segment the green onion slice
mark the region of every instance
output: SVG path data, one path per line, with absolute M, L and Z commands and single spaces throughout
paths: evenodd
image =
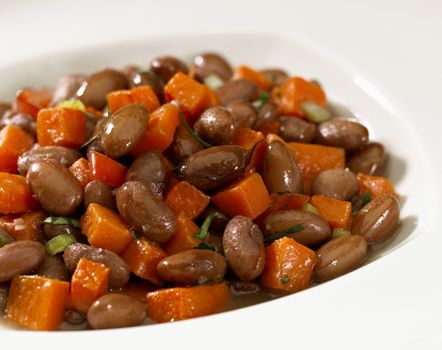
M 252 104 L 257 111 L 258 113 L 263 106 L 269 100 L 270 96 L 269 92 L 263 91 L 256 101 L 252 102 Z
M 216 251 L 215 247 L 212 245 L 210 245 L 204 242 L 202 242 L 196 247 L 194 248 L 197 249 L 205 249 L 209 250 Z
M 319 123 L 327 120 L 333 117 L 330 111 L 312 101 L 305 101 L 300 104 L 300 109 L 304 112 L 308 120 L 312 122 Z
M 209 228 L 212 221 L 215 217 L 219 216 L 220 215 L 216 212 L 213 212 L 207 216 L 204 221 L 199 231 L 194 234 L 194 237 L 201 241 L 203 241 L 206 237 L 208 233 Z
M 45 247 L 49 255 L 55 255 L 62 252 L 70 245 L 77 242 L 74 236 L 70 234 L 63 234 L 54 237 L 46 243 Z
M 84 148 L 87 147 L 96 140 L 100 138 L 102 133 L 101 131 L 99 132 L 95 135 L 93 136 L 83 144 L 82 144 L 80 148 Z
M 336 228 L 333 230 L 332 237 L 333 238 L 335 238 L 347 236 L 351 235 L 351 232 L 347 230 L 343 229 Z
M 0 232 L 0 248 L 13 241 L 11 237 L 8 235 Z
M 266 243 L 270 243 L 278 239 L 289 235 L 293 233 L 300 232 L 304 230 L 304 228 L 302 225 L 298 224 L 295 225 L 285 230 L 281 231 L 280 231 L 265 238 L 264 241 Z
M 53 225 L 69 225 L 78 228 L 80 228 L 80 222 L 78 219 L 66 217 L 47 217 L 44 221 L 43 219 L 43 223 Z
M 86 108 L 82 101 L 81 101 L 77 99 L 72 99 L 74 100 L 67 100 L 60 102 L 57 106 L 59 107 L 71 109 L 76 109 L 81 111 L 84 112 L 86 111 Z
M 358 197 L 352 201 L 352 208 L 353 206 L 352 212 L 352 216 L 356 216 L 360 210 L 372 200 L 372 198 L 371 193 L 367 191 L 362 194 L 362 196 Z
M 204 79 L 204 83 L 208 86 L 213 90 L 217 90 L 218 89 L 224 85 L 224 81 L 217 75 L 216 74 L 212 74 L 210 75 Z
M 212 146 L 212 145 L 206 142 L 199 137 L 190 126 L 187 121 L 183 113 L 180 110 L 179 115 L 181 121 L 184 126 L 191 135 L 202 147 L 207 148 L 213 147 Z
M 318 214 L 318 212 L 316 208 L 312 205 L 309 203 L 307 203 L 303 205 L 302 210 L 308 212 L 316 214 Z

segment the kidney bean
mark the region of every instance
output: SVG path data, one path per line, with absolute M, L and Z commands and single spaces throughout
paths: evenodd
M 128 171 L 126 177 L 126 181 L 137 181 L 141 182 L 148 187 L 155 193 L 161 196 L 165 190 L 167 171 L 166 161 L 161 153 L 156 151 L 150 151 L 141 155 L 133 162 Z
M 46 159 L 33 162 L 30 167 L 26 176 L 26 181 L 30 189 L 45 210 L 50 213 L 56 215 L 67 216 L 71 214 L 78 208 L 82 201 L 83 197 L 83 190 L 80 183 L 68 169 L 55 161 L 51 161 Z
M 284 70 L 278 69 L 264 69 L 259 71 L 264 74 L 267 78 L 271 80 L 273 84 L 273 86 L 279 86 L 283 84 L 289 77 L 289 76 Z
M 176 57 L 168 56 L 162 56 L 154 59 L 151 63 L 150 70 L 154 73 L 161 78 L 164 83 L 167 83 L 176 73 L 181 72 L 187 75 L 188 70 L 187 65 Z
M 36 137 L 36 123 L 34 119 L 30 116 L 26 114 L 20 113 L 15 113 L 11 111 L 4 114 L 0 122 L 0 128 L 1 128 L 7 125 L 12 125 L 26 132 L 35 137 Z
M 334 118 L 321 123 L 318 126 L 318 131 L 316 140 L 318 143 L 336 147 L 341 147 L 347 150 L 355 150 L 360 149 L 367 144 L 369 137 L 368 131 L 366 127 L 356 122 L 344 119 Z
M 146 307 L 145 303 L 135 298 L 125 294 L 114 293 L 110 293 L 102 296 L 93 303 L 89 309 L 87 315 L 87 319 L 90 326 L 94 329 L 102 329 L 117 328 L 135 326 L 142 324 L 146 316 Z
M 71 149 L 66 147 L 58 146 L 46 146 L 42 147 L 35 147 L 23 153 L 18 159 L 18 170 L 21 175 L 26 175 L 31 164 L 37 161 L 47 159 L 54 160 L 64 166 L 69 167 L 77 160 L 81 157 L 81 154 L 76 150 Z
M 111 69 L 105 69 L 92 74 L 81 84 L 76 93 L 78 99 L 80 99 L 86 106 L 90 106 L 96 109 L 100 110 L 106 106 L 106 95 L 112 91 L 126 89 L 127 87 L 127 83 L 125 75 L 121 72 Z
M 100 153 L 104 153 L 104 152 L 101 146 L 101 135 L 103 132 L 103 130 L 107 123 L 108 118 L 104 117 L 100 119 L 98 119 L 98 120 L 91 135 L 90 134 L 90 139 L 94 138 L 93 139 L 89 144 L 87 147 L 87 151 L 86 154 L 87 154 L 91 151 L 95 151 Z
M 164 101 L 164 84 L 161 78 L 157 76 L 157 75 L 150 71 L 146 71 L 140 72 L 135 71 L 130 74 L 129 79 L 129 86 L 134 87 L 146 85 L 150 86 L 157 96 L 160 101 Z
M 230 281 L 230 288 L 231 294 L 236 295 L 243 295 L 252 294 L 256 293 L 260 291 L 260 287 L 258 283 L 252 281 L 248 281 L 234 280 L 235 281 Z
M 97 203 L 112 210 L 116 209 L 115 199 L 112 193 L 113 189 L 110 185 L 100 180 L 94 180 L 89 182 L 86 186 L 84 190 L 84 196 L 83 201 L 86 209 L 91 203 Z
M 86 322 L 86 321 L 82 314 L 77 311 L 73 310 L 67 310 L 65 314 L 65 322 L 69 323 L 69 324 L 77 326 L 82 324 Z
M 232 113 L 235 127 L 252 128 L 254 125 L 257 118 L 257 114 L 256 110 L 249 102 L 242 100 L 236 100 L 231 102 L 226 106 L 228 110 Z
M 52 98 L 50 105 L 55 107 L 59 103 L 65 100 L 68 100 L 75 96 L 76 93 L 85 79 L 86 79 L 86 76 L 79 74 L 70 74 L 61 77 L 58 82 L 53 93 Z
M 25 274 L 30 272 L 39 266 L 43 260 L 45 255 L 45 248 L 41 243 L 29 240 L 21 240 L 19 241 L 12 242 L 0 248 L 0 282 L 5 282 L 11 280 L 16 275 Z
M 147 109 L 141 104 L 130 104 L 121 108 L 110 116 L 103 130 L 101 137 L 101 147 L 106 155 L 112 158 L 118 158 L 124 155 L 134 148 L 144 135 L 149 119 L 149 114 Z
M 212 147 L 198 152 L 187 158 L 177 169 L 178 176 L 182 179 L 190 183 L 202 191 L 211 190 L 229 183 L 240 176 L 245 171 L 247 151 L 244 147 L 225 145 Z
M 316 124 L 307 122 L 299 118 L 288 116 L 279 118 L 280 126 L 280 135 L 285 141 L 290 142 L 295 142 L 308 143 L 312 142 L 316 135 L 317 129 Z
M 196 78 L 201 81 L 202 81 L 211 75 L 217 75 L 221 80 L 226 81 L 230 80 L 233 74 L 232 68 L 228 62 L 223 57 L 218 54 L 214 53 L 205 53 L 195 57 L 194 61 L 193 66 L 195 70 Z
M 7 283 L 0 283 L 0 315 L 1 317 L 4 313 L 6 306 L 8 298 L 9 291 L 9 287 Z
M 163 243 L 175 234 L 177 227 L 177 222 L 176 217 L 171 208 L 165 202 L 152 192 L 149 188 L 139 181 L 130 181 L 123 184 L 118 190 L 116 196 L 117 207 L 123 219 L 135 229 L 149 239 L 158 243 Z
M 157 267 L 158 274 L 165 281 L 181 285 L 192 285 L 197 283 L 200 284 L 210 282 L 217 283 L 223 281 L 227 266 L 225 259 L 223 256 L 213 251 L 205 249 L 190 249 L 167 257 L 160 261 Z
M 265 252 L 263 234 L 257 225 L 253 223 L 252 219 L 242 216 L 236 216 L 230 220 L 223 234 L 223 245 L 226 259 L 230 268 L 242 281 L 250 281 L 258 277 L 263 272 L 265 261 Z
M 277 105 L 272 102 L 267 102 L 259 109 L 256 126 L 257 125 L 258 126 L 263 123 L 268 122 L 277 121 L 279 118 L 280 113 L 279 112 Z
M 49 224 L 44 224 L 43 227 L 43 234 L 46 240 L 49 240 L 57 236 L 64 234 L 69 234 L 73 235 L 78 242 L 86 242 L 86 237 L 82 234 L 80 229 L 70 225 L 64 224 L 55 224 L 57 225 Z
M 361 150 L 354 154 L 349 158 L 347 162 L 347 166 L 355 173 L 362 173 L 368 175 L 374 175 L 378 176 L 382 174 L 384 168 L 386 157 L 385 151 L 383 146 L 379 143 L 370 143 Z
M 231 102 L 237 100 L 242 100 L 250 102 L 256 100 L 259 96 L 259 88 L 257 84 L 249 80 L 241 79 L 231 80 L 227 82 L 221 87 L 215 91 L 220 99 L 222 105 L 226 106 Z
M 56 255 L 54 256 L 46 254 L 42 262 L 38 268 L 36 272 L 39 275 L 45 276 L 45 277 L 64 281 L 68 281 L 68 270 L 61 256 Z
M 314 269 L 314 277 L 316 281 L 321 282 L 332 279 L 349 272 L 362 264 L 366 256 L 367 248 L 367 244 L 363 237 L 354 235 L 347 236 L 341 237 L 332 240 L 323 245 L 317 252 L 318 259 Z
M 88 112 L 86 114 L 85 112 L 86 118 L 86 129 L 87 139 L 89 139 L 94 133 L 96 125 L 100 119 L 98 119 L 96 115 L 94 113 Z
M 196 133 L 207 142 L 213 145 L 230 144 L 235 134 L 236 129 L 235 120 L 232 113 L 224 107 L 220 106 L 215 106 L 205 110 L 197 120 L 194 125 L 194 129 Z
M 315 194 L 322 195 L 341 200 L 348 201 L 355 195 L 356 195 L 359 189 L 359 183 L 355 174 L 347 169 L 330 169 L 322 172 L 312 181 L 312 193 Z
M 394 233 L 398 223 L 400 214 L 400 207 L 396 198 L 391 195 L 385 195 L 387 196 L 379 197 L 374 199 L 362 208 L 353 220 L 351 227 L 351 234 L 363 236 L 368 244 L 375 244 L 390 238 Z
M 195 140 L 195 139 L 183 125 L 179 125 L 175 131 L 174 140 L 169 148 L 168 147 L 167 153 L 171 159 L 179 162 L 183 161 L 192 155 L 204 149 L 199 142 Z
M 282 192 L 299 193 L 303 193 L 303 182 L 300 171 L 290 150 L 281 141 L 274 141 L 266 146 L 266 151 L 264 155 L 263 163 L 262 176 L 268 190 L 272 193 Z
M 280 210 L 282 211 L 277 211 L 270 214 L 264 219 L 262 227 L 265 236 L 270 236 L 279 232 L 288 230 L 296 225 L 301 225 L 303 229 L 302 231 L 294 233 L 288 235 L 300 243 L 307 246 L 313 246 L 326 240 L 332 235 L 332 231 L 328 222 L 318 215 L 310 212 L 297 210 Z
M 68 246 L 64 252 L 64 256 L 63 256 L 66 266 L 70 272 L 74 271 L 79 261 L 83 257 L 95 262 L 101 263 L 110 268 L 109 283 L 110 288 L 114 288 L 117 289 L 122 287 L 128 283 L 130 276 L 130 270 L 125 261 L 116 254 L 106 249 L 98 248 L 80 243 L 75 243 Z

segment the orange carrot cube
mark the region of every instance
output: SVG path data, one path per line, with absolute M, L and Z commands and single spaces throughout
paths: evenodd
M 185 181 L 181 181 L 171 189 L 168 193 L 166 197 L 166 203 L 172 208 L 176 215 L 181 214 L 188 217 L 193 220 L 199 216 L 203 211 L 210 201 L 210 197 L 206 195 L 202 192 L 192 185 Z
M 0 171 L 15 173 L 17 172 L 17 160 L 20 155 L 31 148 L 34 143 L 34 138 L 30 135 L 24 131 L 12 125 L 6 125 L 0 132 Z

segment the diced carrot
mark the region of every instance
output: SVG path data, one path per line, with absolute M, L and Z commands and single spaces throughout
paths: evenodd
M 149 112 L 152 113 L 160 107 L 160 101 L 151 87 L 147 85 L 135 87 L 130 90 L 134 103 L 138 103 L 144 105 Z
M 101 180 L 114 187 L 119 187 L 124 183 L 127 172 L 127 168 L 121 164 L 110 158 L 100 153 L 95 151 L 88 152 L 90 179 L 93 180 Z
M 173 76 L 165 86 L 165 95 L 167 100 L 170 101 L 175 100 L 185 115 L 189 124 L 192 126 L 195 121 L 201 112 L 210 105 L 211 99 L 205 86 L 189 77 L 183 73 L 179 72 Z
M 32 193 L 27 186 L 26 183 L 25 177 L 19 175 L 15 175 L 3 172 L 0 172 L 0 214 L 9 214 L 22 213 L 38 209 L 39 205 L 37 201 L 33 197 Z
M 299 77 L 292 77 L 287 79 L 285 83 L 273 91 L 272 97 L 276 102 L 282 115 L 292 115 L 302 117 L 305 115 L 300 107 L 301 102 L 312 101 L 321 106 L 326 106 L 326 97 L 324 92 L 319 85 L 313 82 L 309 82 Z
M 267 144 L 265 140 L 261 141 L 259 141 L 251 152 L 252 152 L 250 161 L 246 168 L 246 173 L 255 172 L 260 172 L 261 170 L 263 161 L 266 151 Z
M 37 117 L 37 139 L 40 146 L 49 146 L 53 145 L 79 149 L 86 140 L 86 114 L 80 110 L 67 108 L 55 107 L 57 108 L 49 108 L 40 110 Z
M 148 293 L 146 297 L 147 303 L 147 313 L 150 318 L 156 322 L 165 322 L 182 320 L 202 316 L 213 314 L 220 311 L 226 305 L 230 298 L 230 292 L 227 284 L 225 282 L 213 285 L 204 285 L 192 287 L 184 287 L 168 288 Z
M 170 146 L 173 141 L 176 128 L 181 122 L 179 116 L 177 107 L 172 104 L 164 104 L 163 106 L 151 114 L 147 128 L 142 139 L 138 143 L 130 152 L 133 157 L 137 157 L 143 153 L 152 150 L 157 150 L 161 152 L 165 151 Z
M 266 248 L 266 264 L 260 278 L 260 284 L 265 288 L 275 292 L 288 293 L 292 293 L 300 291 L 306 288 L 310 285 L 312 273 L 316 259 L 316 253 L 293 239 L 288 237 L 284 237 L 275 241 Z
M 125 294 L 133 297 L 141 301 L 145 302 L 146 298 L 146 294 L 155 290 L 159 288 L 158 287 L 154 285 L 144 281 L 133 281 L 135 282 L 130 282 L 124 286 L 119 290 L 113 291 L 115 292 Z
M 372 199 L 383 196 L 389 194 L 393 195 L 397 198 L 398 196 L 395 191 L 394 187 L 389 179 L 387 178 L 376 176 L 371 176 L 360 173 L 358 173 L 357 176 L 359 183 L 359 195 L 363 195 L 366 191 L 370 193 Z
M 249 80 L 254 82 L 258 85 L 260 89 L 265 90 L 269 90 L 272 86 L 272 82 L 268 77 L 261 73 L 247 66 L 240 66 L 235 69 L 233 79 L 242 79 Z
M 69 294 L 69 283 L 64 281 L 37 276 L 15 276 L 11 284 L 6 309 L 6 318 L 10 321 L 22 327 L 33 330 L 56 330 L 64 319 L 65 313 L 65 306 L 66 300 Z
M 133 100 L 132 95 L 130 90 L 118 90 L 110 93 L 106 96 L 107 101 L 110 112 L 112 113 L 125 106 L 129 104 L 134 103 Z
M 321 195 L 313 195 L 309 203 L 314 206 L 317 210 L 319 215 L 325 219 L 334 228 L 338 228 L 347 229 L 350 221 L 352 210 L 352 203 L 350 202 L 339 200 L 325 196 Z
M 52 90 L 19 90 L 16 97 L 16 111 L 19 113 L 23 113 L 31 116 L 35 120 L 40 109 L 47 108 L 52 98 Z
M 0 132 L 0 171 L 10 172 L 13 173 L 17 173 L 17 160 L 20 155 L 26 151 L 31 148 L 34 143 L 34 139 L 32 136 L 13 125 L 6 125 Z
M 211 107 L 216 106 L 221 104 L 220 100 L 216 92 L 206 85 L 204 85 L 207 91 L 207 93 L 209 97 L 210 104 L 208 105 Z
M 162 285 L 163 283 L 157 272 L 157 266 L 160 261 L 167 256 L 163 250 L 159 245 L 144 238 L 140 238 L 131 242 L 122 255 L 122 257 L 130 267 L 130 271 L 136 275 L 156 285 Z
M 172 209 L 176 215 L 182 214 L 188 217 L 192 220 L 198 217 L 209 203 L 211 198 L 205 194 L 192 185 L 185 181 L 181 181 L 171 189 L 168 193 L 166 197 L 166 202 Z
M 80 158 L 72 164 L 69 169 L 71 173 L 75 176 L 82 186 L 84 188 L 91 180 L 91 176 L 89 168 L 89 161 L 84 158 Z
M 280 123 L 277 121 L 268 121 L 270 122 L 265 122 L 260 124 L 256 129 L 258 131 L 262 132 L 263 135 L 266 136 L 270 134 L 277 135 L 279 134 L 280 127 Z
M 212 197 L 213 201 L 222 212 L 230 216 L 242 215 L 254 219 L 265 211 L 270 206 L 270 197 L 265 185 L 261 177 L 258 173 L 250 173 L 241 178 L 225 189 Z
M 30 213 L 7 215 L 0 218 L 0 228 L 4 229 L 14 240 L 39 240 L 40 228 L 39 229 L 40 223 L 47 215 L 42 211 L 28 212 Z
M 69 304 L 75 309 L 85 314 L 94 301 L 108 292 L 110 268 L 103 264 L 89 260 L 85 258 L 80 258 L 71 280 L 71 290 L 69 300 Z
M 199 231 L 199 227 L 190 219 L 183 215 L 177 215 L 177 222 L 178 226 L 177 231 L 163 246 L 164 249 L 168 255 L 172 255 L 180 252 L 186 250 L 191 249 L 198 246 L 201 242 L 194 235 Z
M 265 212 L 255 219 L 255 222 L 258 223 L 262 222 L 264 218 L 274 212 L 284 210 L 301 210 L 305 204 L 309 202 L 310 198 L 309 196 L 301 194 L 293 194 L 289 193 L 285 194 L 279 194 L 273 193 L 270 195 L 271 201 L 269 208 Z
M 98 110 L 90 106 L 86 106 L 85 111 L 87 113 L 94 114 L 97 119 L 101 119 L 103 116 L 103 114 L 101 110 Z
M 95 247 L 104 248 L 119 254 L 129 245 L 132 240 L 132 234 L 123 221 L 120 216 L 111 210 L 96 203 L 91 203 L 84 214 L 81 219 L 81 230 L 87 237 L 90 244 Z
M 241 146 L 245 148 L 250 152 L 255 146 L 259 142 L 264 140 L 264 136 L 261 132 L 254 130 L 250 128 L 239 128 L 236 132 L 235 136 L 233 140 L 232 144 L 235 145 Z

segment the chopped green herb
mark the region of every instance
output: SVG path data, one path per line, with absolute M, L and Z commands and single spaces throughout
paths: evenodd
M 217 75 L 216 74 L 212 74 L 205 78 L 203 82 L 213 90 L 217 90 L 218 89 L 224 85 L 224 81 Z
M 80 222 L 78 219 L 66 217 L 47 217 L 44 221 L 43 219 L 43 223 L 53 225 L 69 225 L 78 228 L 80 228 Z
M 251 162 L 255 151 L 259 142 L 257 143 L 256 143 L 248 154 L 246 161 L 247 166 Z
M 70 234 L 63 234 L 54 237 L 46 243 L 45 247 L 49 255 L 55 255 L 62 252 L 70 245 L 77 242 L 74 236 Z
M 82 101 L 75 99 L 73 100 L 66 100 L 61 102 L 56 106 L 59 107 L 71 109 L 75 109 L 85 112 L 86 108 Z
M 265 103 L 267 103 L 270 97 L 270 96 L 269 92 L 266 92 L 266 91 L 262 93 L 261 94 L 256 101 L 252 102 L 252 104 L 258 112 L 262 108 Z
M 327 120 L 331 118 L 332 116 L 331 112 L 325 108 L 319 105 L 312 101 L 305 101 L 300 104 L 300 109 L 304 112 L 308 120 L 312 122 L 319 123 Z
M 213 146 L 212 145 L 206 142 L 199 137 L 190 126 L 187 121 L 183 113 L 181 112 L 179 112 L 179 116 L 183 125 L 191 135 L 201 146 L 205 148 L 209 148 Z
M 264 241 L 266 243 L 270 243 L 280 238 L 284 237 L 293 233 L 300 232 L 304 230 L 304 228 L 302 225 L 298 224 L 295 225 L 285 230 L 281 231 L 280 231 L 265 238 Z
M 288 283 L 290 279 L 289 279 L 288 275 L 283 275 L 281 278 L 281 282 L 282 284 L 286 284 Z
M 360 210 L 372 200 L 372 198 L 371 193 L 367 191 L 368 192 L 364 192 L 362 196 L 358 197 L 355 198 L 352 202 L 352 216 L 356 216 Z
M 220 215 L 216 212 L 212 212 L 206 217 L 199 231 L 194 234 L 194 237 L 201 241 L 203 241 L 206 237 L 208 233 L 209 228 L 212 221 L 215 217 L 219 216 Z
M 99 132 L 88 140 L 83 144 L 82 144 L 80 148 L 85 148 L 89 146 L 91 144 L 96 140 L 98 140 L 101 136 L 102 132 L 101 131 Z
M 205 249 L 214 251 L 216 250 L 214 246 L 212 245 L 210 245 L 204 242 L 202 242 L 196 247 L 194 248 L 197 249 Z
M 287 194 L 291 194 L 291 192 L 289 191 L 283 191 L 279 192 L 276 192 L 277 195 L 282 196 Z
M 332 238 L 336 238 L 346 236 L 351 235 L 351 232 L 347 230 L 335 228 L 333 231 L 332 236 Z
M 302 210 L 308 212 L 316 214 L 318 214 L 318 212 L 316 208 L 312 205 L 309 203 L 307 203 L 303 205 Z
M 0 233 L 0 248 L 13 241 L 11 237 L 10 236 L 6 234 Z

